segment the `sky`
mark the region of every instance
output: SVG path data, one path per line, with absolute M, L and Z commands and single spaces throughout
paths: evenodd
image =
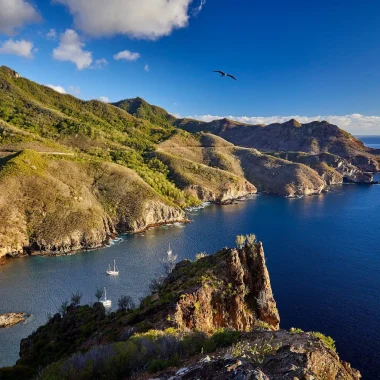
M 0 0 L 0 64 L 11 67 L 25 77 L 63 92 L 85 99 L 97 99 L 108 102 L 139 96 L 166 109 L 173 114 L 207 120 L 228 117 L 249 123 L 267 123 L 295 118 L 302 122 L 325 119 L 355 134 L 380 136 L 380 2 L 376 0 L 321 0 L 312 2 L 301 0 L 233 0 Z M 238 80 L 220 76 L 212 70 L 222 70 L 235 76 Z

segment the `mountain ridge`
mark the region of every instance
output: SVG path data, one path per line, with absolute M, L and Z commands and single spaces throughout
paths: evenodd
M 328 123 L 313 124 L 327 128 L 328 136 L 323 141 L 335 138 L 331 131 L 352 141 L 344 152 L 360 152 L 352 157 L 318 155 L 318 163 L 301 155 L 285 155 L 254 148 L 252 131 L 269 129 L 290 131 L 288 137 L 297 144 L 311 125 L 302 125 L 292 120 L 280 126 L 255 127 L 225 119 L 208 123 L 176 118 L 161 108 L 150 104 L 141 98 L 127 99 L 113 105 L 94 100 L 84 101 L 28 80 L 12 70 L 3 66 L 0 70 L 0 189 L 0 255 L 59 254 L 77 250 L 99 247 L 120 232 L 138 232 L 150 226 L 187 220 L 184 210 L 204 202 L 227 203 L 260 192 L 289 197 L 318 194 L 329 189 L 329 185 L 345 181 L 372 183 L 372 174 L 366 175 L 353 163 L 361 158 L 363 167 L 373 165 L 375 157 L 347 133 L 337 127 L 326 127 Z M 288 141 L 281 134 L 271 139 L 280 144 Z M 80 222 L 67 224 L 75 215 Z M 10 203 L 5 194 L 15 200 Z M 133 202 L 127 202 L 126 193 Z M 294 130 L 299 132 L 294 140 Z M 54 175 L 54 170 L 59 170 L 59 175 Z

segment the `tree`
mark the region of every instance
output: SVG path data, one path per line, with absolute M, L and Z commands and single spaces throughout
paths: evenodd
M 197 261 L 208 256 L 209 255 L 205 252 L 201 252 L 195 255 L 197 256 L 195 257 L 196 261 Z
M 97 300 L 97 302 L 99 302 L 103 294 L 103 290 L 102 287 L 101 287 L 97 288 L 97 289 L 95 293 L 95 296 Z
M 83 296 L 84 295 L 80 292 L 75 292 L 77 293 L 72 293 L 71 300 L 72 303 L 76 306 L 78 306 L 80 303 Z
M 151 282 L 149 286 L 149 288 L 152 293 L 156 293 L 160 292 L 163 288 L 164 280 L 165 280 L 165 276 L 161 275 L 152 279 Z
M 243 248 L 244 244 L 245 244 L 246 238 L 244 235 L 237 235 L 236 239 L 236 243 L 238 248 Z
M 133 300 L 132 297 L 124 295 L 125 296 L 121 296 L 118 300 L 118 306 L 119 310 L 126 311 L 126 310 L 135 308 L 135 305 Z
M 62 317 L 66 315 L 67 311 L 67 310 L 69 303 L 66 299 L 65 301 L 63 301 L 59 309 L 58 308 L 58 312 L 62 315 Z
M 256 243 L 257 239 L 255 234 L 250 234 L 246 236 L 247 241 L 248 245 L 252 246 Z

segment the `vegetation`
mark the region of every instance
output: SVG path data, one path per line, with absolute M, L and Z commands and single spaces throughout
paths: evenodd
M 75 305 L 76 306 L 78 306 L 80 303 L 83 296 L 84 295 L 80 292 L 74 292 L 76 293 L 72 293 L 71 299 L 71 303 Z
M 174 329 L 168 329 L 164 331 L 152 330 L 145 333 L 135 334 L 125 342 L 110 344 L 112 345 L 97 346 L 85 353 L 77 353 L 67 360 L 62 360 L 47 367 L 40 376 L 40 380 L 58 378 L 64 380 L 75 380 L 95 378 L 100 379 L 117 379 L 131 376 L 146 368 L 153 373 L 178 364 L 181 359 L 188 358 L 196 354 L 213 352 L 217 349 L 230 346 L 238 340 L 240 333 L 235 331 L 221 329 L 216 331 L 210 336 L 200 332 L 182 333 Z
M 69 306 L 69 302 L 66 300 L 62 302 L 61 306 L 60 306 L 58 311 L 62 316 L 62 317 L 66 315 L 68 306 Z
M 236 238 L 236 244 L 238 248 L 242 248 L 245 244 L 246 240 L 246 236 L 242 235 L 237 235 Z
M 132 297 L 124 295 L 125 296 L 121 296 L 118 300 L 118 309 L 122 311 L 125 311 L 130 309 L 134 309 L 135 307 L 134 301 L 133 301 Z
M 327 336 L 319 332 L 313 332 L 313 336 L 314 336 L 318 338 L 332 350 L 335 352 L 336 352 L 336 350 L 335 341 L 329 336 Z
M 100 287 L 98 288 L 97 288 L 95 293 L 95 297 L 97 300 L 99 302 L 103 294 L 103 289 L 104 288 Z
M 240 341 L 233 345 L 229 351 L 232 356 L 237 358 L 240 357 L 246 357 L 255 364 L 258 365 L 262 364 L 266 357 L 267 356 L 274 353 L 278 348 L 273 347 L 268 341 L 262 340 L 261 342 L 253 344 L 249 342 L 245 341 Z
M 205 252 L 201 252 L 197 254 L 196 253 L 195 260 L 197 261 L 208 256 L 209 255 Z

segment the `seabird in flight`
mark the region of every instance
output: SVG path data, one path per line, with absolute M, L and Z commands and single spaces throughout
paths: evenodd
M 222 71 L 218 70 L 213 72 L 216 72 L 221 74 L 221 77 L 227 77 L 225 76 L 232 78 L 232 79 L 237 80 L 235 77 L 230 74 L 228 74 Z

